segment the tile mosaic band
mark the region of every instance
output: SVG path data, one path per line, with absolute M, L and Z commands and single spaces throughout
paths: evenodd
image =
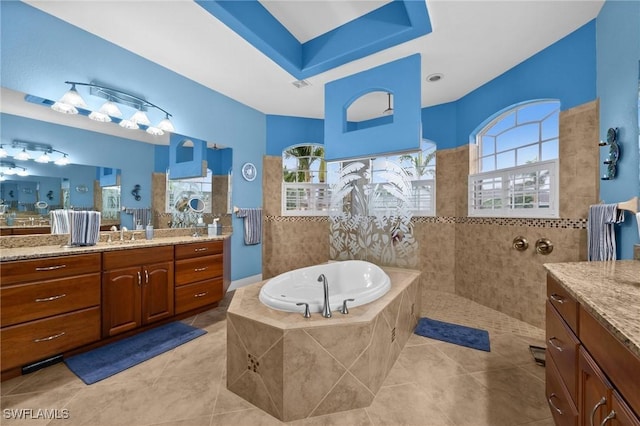
M 503 218 L 485 217 L 481 218 L 477 217 L 460 217 L 438 216 L 434 217 L 420 216 L 416 217 L 414 216 L 411 221 L 415 224 L 440 223 L 457 224 L 486 225 L 515 226 L 523 226 L 539 228 L 587 229 L 587 219 L 583 218 L 577 218 L 573 219 L 569 218 L 552 219 L 534 218 Z M 300 222 L 329 222 L 328 216 L 265 216 L 265 222 L 297 223 Z

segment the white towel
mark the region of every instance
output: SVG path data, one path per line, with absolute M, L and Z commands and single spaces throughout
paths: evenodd
M 249 208 L 247 209 L 239 209 L 236 213 L 237 217 L 244 218 L 244 239 L 245 245 L 252 245 L 261 243 L 262 223 L 262 208 Z
M 601 204 L 590 206 L 589 210 L 587 227 L 588 237 L 588 261 L 601 261 L 616 260 L 616 242 L 614 224 L 624 222 L 624 210 L 618 210 L 617 204 Z
M 50 211 L 50 218 L 51 234 L 69 234 L 69 210 L 59 209 Z
M 639 212 L 637 213 L 636 214 L 636 219 L 638 230 L 638 234 L 640 238 L 640 212 Z
M 96 244 L 99 238 L 101 213 L 93 211 L 74 211 L 70 213 L 70 223 L 71 227 L 70 234 L 71 245 L 78 246 L 91 246 Z

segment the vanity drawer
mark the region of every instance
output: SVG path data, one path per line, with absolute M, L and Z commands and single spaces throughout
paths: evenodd
M 96 341 L 100 339 L 100 308 L 96 307 L 52 317 L 2 329 L 0 341 L 2 346 L 0 359 L 3 370 L 22 366 L 78 347 Z
M 62 256 L 21 261 L 4 262 L 0 264 L 0 274 L 2 277 L 2 286 L 24 282 L 46 280 L 55 278 L 99 272 L 101 265 L 101 253 L 93 253 L 91 254 Z
M 103 270 L 108 270 L 124 268 L 149 264 L 159 263 L 173 260 L 173 246 L 161 246 L 159 247 L 143 248 L 129 249 L 106 252 L 103 255 Z
M 546 309 L 546 326 L 547 352 L 554 361 L 573 401 L 577 402 L 577 358 L 579 342 L 576 336 L 571 332 L 562 319 L 552 306 L 550 302 L 547 302 Z
M 200 256 L 205 256 L 219 254 L 223 254 L 223 240 L 214 240 L 210 241 L 204 241 L 196 243 L 182 244 L 175 246 L 175 256 L 176 260 L 183 259 L 187 259 Z
M 37 283 L 8 286 L 0 288 L 0 322 L 2 327 L 60 314 L 88 307 L 100 305 L 101 285 L 100 273 L 94 273 L 68 278 L 62 278 L 38 282 Z
M 178 314 L 207 305 L 217 302 L 223 298 L 223 282 L 222 277 L 210 280 L 204 281 L 175 288 L 175 313 Z
M 560 426 L 578 426 L 578 413 L 576 407 L 562 382 L 561 376 L 553 360 L 549 359 L 546 364 L 545 396 L 554 420 L 555 425 Z
M 223 254 L 218 254 L 212 256 L 198 257 L 191 259 L 179 260 L 175 262 L 175 285 L 179 286 L 204 280 L 219 277 L 221 277 L 223 273 Z
M 578 334 L 578 302 L 552 277 L 548 274 L 547 279 L 547 298 L 549 302 L 557 311 L 575 334 Z

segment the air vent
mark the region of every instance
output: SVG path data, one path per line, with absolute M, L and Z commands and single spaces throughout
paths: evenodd
M 311 85 L 308 81 L 304 80 L 298 80 L 291 83 L 297 88 L 300 89 Z

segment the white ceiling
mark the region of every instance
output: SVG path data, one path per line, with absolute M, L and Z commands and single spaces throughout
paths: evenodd
M 422 107 L 454 101 L 487 82 L 580 27 L 597 16 L 605 0 L 530 0 L 490 1 L 426 0 L 433 29 L 432 33 L 309 78 L 310 86 L 299 90 L 291 84 L 296 79 L 194 2 L 189 0 L 155 1 L 106 1 L 102 0 L 68 1 L 27 1 L 27 3 L 264 113 L 319 118 L 324 117 L 324 84 L 331 81 L 419 52 L 422 58 Z M 387 3 L 379 0 L 336 0 L 332 1 L 292 0 L 261 0 L 265 5 L 301 42 Z M 360 104 L 355 119 L 371 118 L 380 115 L 387 105 L 386 96 L 381 92 L 378 97 L 370 97 L 368 102 Z M 442 73 L 445 77 L 437 83 L 427 83 L 423 78 L 433 73 Z M 167 30 L 173 28 L 185 28 L 181 31 Z

